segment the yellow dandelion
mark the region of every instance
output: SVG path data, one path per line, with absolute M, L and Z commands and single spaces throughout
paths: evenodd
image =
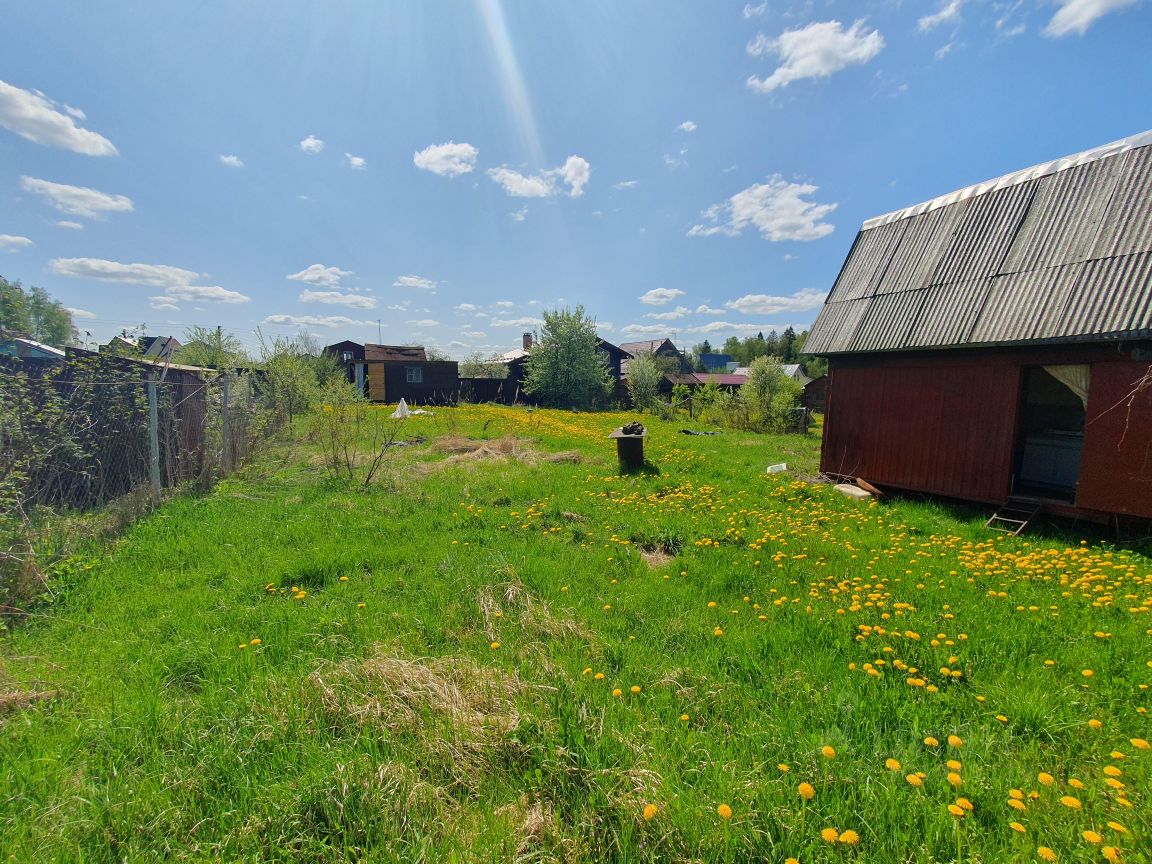
M 1082 789 L 1086 788 L 1083 782 L 1076 778 L 1070 778 L 1068 781 L 1068 785 L 1073 788 L 1078 789 Z
M 630 689 L 631 694 L 638 694 L 642 692 L 642 688 L 637 685 L 633 685 Z
M 1044 772 L 1040 772 L 1037 776 L 1038 781 L 1045 786 L 1052 786 L 1056 780 L 1051 774 Z
M 721 637 L 724 635 L 724 631 L 720 626 L 715 627 L 713 632 L 715 637 Z
M 887 770 L 894 772 L 898 772 L 901 771 L 902 767 L 901 763 L 897 760 L 893 758 L 887 758 L 884 763 Z
M 496 650 L 501 647 L 501 643 L 497 641 L 491 642 L 490 647 L 492 650 Z
M 860 838 L 858 833 L 852 829 L 848 829 L 841 833 L 838 838 L 839 842 L 846 845 L 855 845 L 859 842 Z
M 949 746 L 953 748 L 959 748 L 963 746 L 964 742 L 960 737 L 954 734 L 950 734 L 947 739 Z
M 599 672 L 593 676 L 595 680 L 599 681 L 605 679 L 605 673 Z
M 923 739 L 923 742 L 926 746 L 935 748 L 939 746 L 939 742 L 934 736 L 928 736 Z
M 1087 843 L 1094 844 L 1098 844 L 1102 843 L 1103 839 L 1102 835 L 1090 829 L 1082 830 L 1082 836 Z
M 969 799 L 962 797 L 957 798 L 955 803 L 959 806 L 967 811 L 971 812 L 973 810 L 973 806 Z
M 809 782 L 801 782 L 797 788 L 798 794 L 805 800 L 811 800 L 815 794 L 815 789 Z
M 253 646 L 257 646 L 263 643 L 260 638 L 253 638 L 249 644 Z
M 1118 766 L 1109 765 L 1104 767 L 1103 772 L 1106 776 L 1115 777 L 1123 776 L 1123 772 Z
M 1123 834 L 1129 833 L 1127 828 L 1123 824 L 1116 821 L 1107 822 L 1108 827 L 1117 832 Z
M 1121 860 L 1119 851 L 1116 847 L 1110 846 L 1104 846 L 1101 851 L 1103 856 L 1107 861 L 1114 862 L 1118 862 Z
M 821 830 L 821 837 L 825 842 L 832 843 L 836 843 L 839 837 L 840 832 L 835 828 L 827 827 Z
M 1145 750 L 1152 749 L 1152 745 L 1147 740 L 1140 738 L 1131 738 L 1130 742 L 1132 746 L 1138 749 Z
M 922 787 L 923 783 L 922 779 L 918 775 L 914 774 L 908 774 L 905 778 L 908 783 L 914 787 Z
M 1058 856 L 1051 848 L 1044 846 L 1039 846 L 1036 851 L 1039 858 L 1047 862 L 1054 862 L 1058 861 Z
M 821 753 L 825 759 L 833 759 L 837 755 L 835 749 L 828 745 L 826 745 L 821 748 Z
M 733 814 L 732 808 L 727 803 L 723 803 L 718 806 L 716 811 L 720 818 L 726 821 L 731 819 Z
M 1027 805 L 1021 800 L 1013 798 L 1010 798 L 1007 803 L 1011 807 L 1019 811 L 1024 811 L 1027 809 Z
M 794 857 L 790 857 L 785 860 L 785 864 L 800 864 L 799 859 Z
M 785 763 L 779 763 L 777 766 L 778 770 L 784 773 L 788 773 L 790 770 L 790 766 Z
M 645 821 L 650 821 L 658 814 L 658 806 L 649 802 L 644 808 L 642 814 Z
M 1089 720 L 1087 725 L 1091 728 L 1095 730 L 1101 729 L 1103 725 L 1101 720 L 1093 718 Z
M 680 716 L 680 720 L 683 722 L 688 722 L 690 718 L 688 714 L 684 713 Z
M 1018 822 L 1013 821 L 1008 824 L 1010 828 L 1017 833 L 1022 834 L 1026 833 L 1027 830 L 1025 826 Z
M 366 607 L 366 603 L 362 602 L 361 602 L 357 604 L 357 608 L 364 608 Z
M 1081 802 L 1073 796 L 1065 795 L 1060 798 L 1060 803 L 1066 807 L 1078 810 L 1082 807 Z
M 614 697 L 621 697 L 623 692 L 620 688 L 614 688 L 611 695 Z
M 955 787 L 959 787 L 962 783 L 962 779 L 961 775 L 955 772 L 949 772 L 947 775 L 947 779 L 950 784 Z
M 945 765 L 952 771 L 956 771 L 958 772 L 962 770 L 962 764 L 957 760 L 952 759 L 946 761 Z
M 955 804 L 949 804 L 947 808 L 950 814 L 951 814 L 955 817 L 960 818 L 964 817 L 965 812 L 962 808 Z
M 1090 669 L 1084 669 L 1081 673 L 1082 676 L 1086 678 L 1090 678 L 1094 676 L 1094 671 Z

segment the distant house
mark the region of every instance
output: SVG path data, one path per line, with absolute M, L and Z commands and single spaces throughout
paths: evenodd
M 459 378 L 457 362 L 429 360 L 423 346 L 393 346 L 345 341 L 324 347 L 323 353 L 333 357 L 344 367 L 349 381 L 370 401 L 395 403 L 402 398 L 414 404 L 443 403 L 456 399 Z
M 875 484 L 1001 505 L 1025 503 L 1068 514 L 1105 519 L 1121 514 L 1152 518 L 1152 389 L 1139 386 L 1152 363 L 1152 135 L 1148 133 L 1021 171 L 865 222 L 809 335 L 804 350 L 829 358 L 828 403 L 820 464 L 824 473 L 862 477 Z
M 700 364 L 704 366 L 704 371 L 712 373 L 725 371 L 734 358 L 730 354 L 712 353 L 703 353 L 699 355 Z
M 682 372 L 687 372 L 689 367 L 684 355 L 669 338 L 658 339 L 621 343 L 619 349 L 627 354 L 628 358 L 624 359 L 621 366 L 622 377 L 627 378 L 627 371 L 628 359 L 635 358 L 645 355 L 650 355 L 656 358 L 667 358 L 675 368 L 669 371 Z
M 99 353 L 108 353 L 124 355 L 129 354 L 135 354 L 139 351 L 138 340 L 121 333 L 112 337 L 107 343 L 99 346 Z
M 502 354 L 498 362 L 505 364 L 508 369 L 508 376 L 500 382 L 500 386 L 472 380 L 468 383 L 476 391 L 490 394 L 494 400 L 509 403 L 513 401 L 525 401 L 524 385 L 526 378 L 526 371 L 527 360 L 533 346 L 533 333 L 527 332 L 522 335 L 522 346 Z M 620 389 L 622 363 L 630 356 L 619 347 L 597 336 L 596 350 L 605 362 L 615 390 Z
M 807 382 L 804 386 L 802 401 L 803 406 L 811 411 L 826 412 L 828 376 L 822 375 Z
M 175 337 L 161 336 L 156 337 L 142 336 L 136 342 L 136 346 L 142 357 L 170 360 L 174 352 L 181 347 L 181 343 Z
M 45 361 L 52 362 L 65 360 L 65 351 L 25 337 L 0 332 L 0 356 L 17 358 L 23 360 Z

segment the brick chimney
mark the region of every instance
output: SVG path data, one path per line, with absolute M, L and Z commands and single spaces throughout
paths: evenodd
M 522 341 L 523 349 L 527 351 L 532 349 L 533 344 L 533 334 L 530 332 L 524 332 Z

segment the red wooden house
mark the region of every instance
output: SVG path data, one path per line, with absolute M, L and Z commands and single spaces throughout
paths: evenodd
M 1152 519 L 1152 388 L 1139 385 L 1152 364 L 1152 133 L 1147 133 L 971 187 L 864 223 L 806 343 L 806 351 L 829 358 L 828 402 L 821 465 L 826 473 L 864 478 L 876 484 L 996 504 L 1024 499 L 1056 512 L 1106 519 L 1122 514 Z

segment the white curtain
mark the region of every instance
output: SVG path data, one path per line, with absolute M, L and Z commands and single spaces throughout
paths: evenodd
M 1080 399 L 1086 411 L 1090 378 L 1090 366 L 1086 364 L 1079 364 L 1075 365 L 1059 365 L 1043 366 L 1044 370 L 1073 391 Z

